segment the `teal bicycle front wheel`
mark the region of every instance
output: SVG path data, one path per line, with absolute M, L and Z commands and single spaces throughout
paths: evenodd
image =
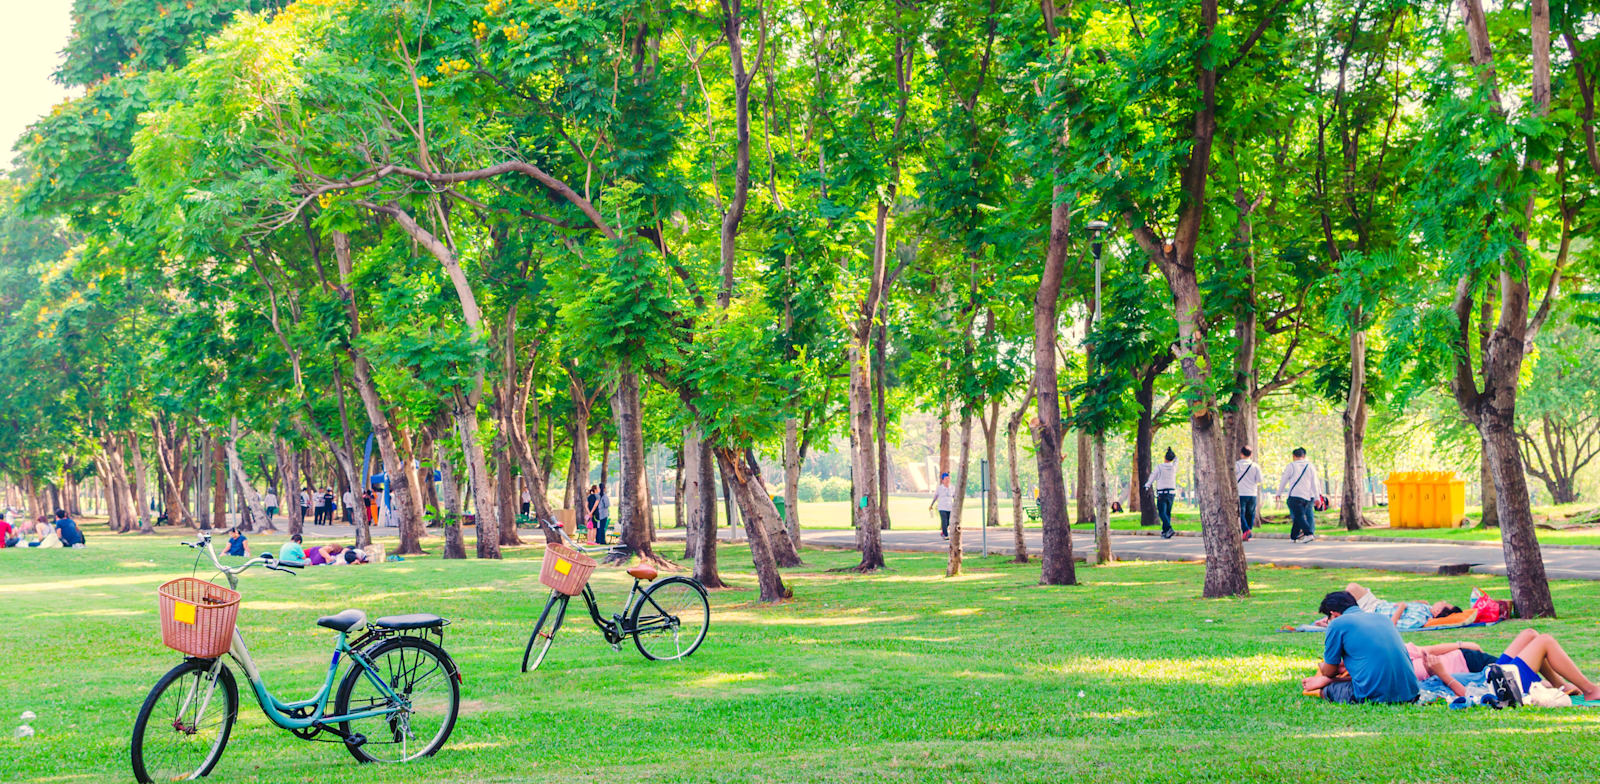
M 207 775 L 220 760 L 238 712 L 239 697 L 235 680 L 227 667 L 219 664 L 213 669 L 213 661 L 189 659 L 171 669 L 154 686 L 141 707 L 133 729 L 130 755 L 134 776 L 142 784 L 196 779 Z

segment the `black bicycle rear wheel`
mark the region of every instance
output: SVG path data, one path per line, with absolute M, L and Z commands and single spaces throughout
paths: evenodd
M 522 663 L 522 672 L 526 673 L 536 670 L 543 662 L 564 619 L 564 615 L 571 598 L 567 596 L 553 590 L 528 641 Z
M 196 779 L 207 775 L 221 758 L 238 712 L 239 700 L 236 682 L 226 666 L 218 666 L 213 674 L 213 661 L 189 659 L 171 669 L 154 686 L 141 707 L 133 729 L 130 754 L 134 777 L 141 783 Z
M 631 618 L 634 641 L 641 654 L 651 660 L 676 660 L 685 658 L 694 653 L 705 639 L 709 626 L 709 604 L 705 590 L 698 582 L 688 578 L 675 576 L 660 580 L 648 587 L 635 604 Z

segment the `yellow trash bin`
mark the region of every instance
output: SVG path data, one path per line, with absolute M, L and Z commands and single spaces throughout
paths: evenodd
M 1437 500 L 1437 472 L 1422 472 L 1417 483 L 1417 513 L 1414 526 L 1421 528 L 1436 527 L 1437 512 L 1436 508 Z
M 1415 472 L 1406 472 L 1401 486 L 1400 509 L 1402 522 L 1399 527 L 1407 528 L 1416 527 L 1418 522 L 1418 487 L 1417 476 Z
M 1384 483 L 1387 490 L 1387 500 L 1391 527 L 1401 527 L 1403 523 L 1400 504 L 1403 482 L 1402 473 L 1391 471 Z
M 1465 515 L 1465 482 L 1452 474 L 1447 484 L 1447 493 L 1448 499 L 1446 527 L 1457 527 Z

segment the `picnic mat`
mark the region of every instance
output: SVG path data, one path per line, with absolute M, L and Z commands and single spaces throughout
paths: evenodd
M 1503 622 L 1504 619 L 1491 622 L 1477 622 L 1433 625 L 1429 625 L 1419 629 L 1400 630 L 1404 633 L 1415 631 L 1430 631 L 1447 630 L 1491 626 Z M 1302 625 L 1285 625 L 1278 631 L 1285 632 L 1326 632 L 1326 627 L 1313 624 L 1304 624 Z

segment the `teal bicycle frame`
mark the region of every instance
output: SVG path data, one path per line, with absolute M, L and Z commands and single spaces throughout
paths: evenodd
M 236 627 L 229 653 L 241 667 L 259 704 L 267 718 L 279 727 L 292 730 L 305 729 L 318 725 L 390 715 L 410 707 L 409 701 L 394 692 L 366 659 L 348 646 L 348 633 L 340 632 L 324 681 L 315 695 L 306 700 L 285 702 L 270 692 L 240 633 Z M 391 702 L 383 708 L 324 716 L 338 671 L 341 655 L 349 655 L 353 665 L 360 667 L 367 679 Z M 309 716 L 297 718 L 288 713 L 314 708 Z
M 391 715 L 410 708 L 410 702 L 392 689 L 366 658 L 349 645 L 348 632 L 339 631 L 332 658 L 322 685 L 315 695 L 306 700 L 287 702 L 277 698 L 268 688 L 236 624 L 228 653 L 241 667 L 263 712 L 272 723 L 287 730 L 305 730 L 342 722 Z M 389 700 L 389 704 L 379 708 L 329 716 L 324 716 L 338 671 L 341 655 L 348 655 L 354 666 L 360 667 L 366 678 Z M 287 571 L 269 554 L 263 554 L 236 567 L 227 567 L 217 558 L 208 535 L 202 535 L 203 544 L 188 545 L 205 551 L 217 570 L 227 577 L 230 587 L 237 591 L 239 574 L 258 564 L 274 570 Z M 202 697 L 201 714 L 209 703 L 218 681 L 217 676 L 224 660 L 220 656 L 212 663 L 207 693 Z M 289 714 L 309 710 L 309 715 L 299 717 Z M 188 700 L 199 696 L 191 693 Z

